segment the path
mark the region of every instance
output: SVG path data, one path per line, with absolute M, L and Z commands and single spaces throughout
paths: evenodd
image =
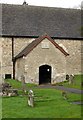
M 71 88 L 66 87 L 62 86 L 58 86 L 46 85 L 41 85 L 37 87 L 26 88 L 29 89 L 56 89 L 65 91 L 77 94 L 83 94 L 83 90 L 82 90 Z M 22 89 L 20 88 L 16 89 L 18 90 Z

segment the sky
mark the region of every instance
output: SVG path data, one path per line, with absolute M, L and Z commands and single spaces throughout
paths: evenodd
M 70 8 L 80 8 L 78 7 L 82 4 L 81 3 L 83 0 L 25 0 L 28 4 L 28 5 L 32 5 L 43 6 L 56 7 Z M 4 3 L 13 4 L 23 4 L 24 0 L 4 0 L 0 0 L 0 3 Z

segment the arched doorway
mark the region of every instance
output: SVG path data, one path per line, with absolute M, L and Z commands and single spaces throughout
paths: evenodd
M 51 83 L 51 66 L 47 65 L 43 65 L 39 67 L 39 84 L 44 84 Z

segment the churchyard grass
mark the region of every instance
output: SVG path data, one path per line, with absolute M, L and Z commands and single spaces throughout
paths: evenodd
M 51 89 L 33 89 L 33 91 L 35 95 L 34 102 L 35 100 L 35 106 L 33 107 L 28 106 L 28 96 L 24 96 L 10 97 L 6 97 L 2 98 L 2 102 L 3 108 L 2 113 L 3 111 L 3 118 L 81 118 L 81 106 L 79 105 L 72 104 L 69 102 L 74 101 L 80 101 L 81 99 L 81 95 L 77 94 L 69 93 L 67 93 L 68 99 L 63 99 L 62 95 L 62 91 L 61 90 Z M 19 92 L 20 95 L 24 93 L 21 90 L 20 89 Z M 28 89 L 27 92 L 26 94 L 28 94 Z
M 22 88 L 22 83 L 19 81 L 11 79 L 6 79 L 3 81 L 8 82 L 12 85 L 12 88 Z M 29 87 L 36 87 L 38 85 L 26 83 L 26 85 L 27 89 Z
M 2 98 L 0 96 L 0 120 L 1 120 L 2 116 Z
M 75 75 L 74 82 L 76 84 L 72 85 L 69 85 L 69 81 L 58 83 L 52 85 L 63 85 L 63 86 L 77 89 L 83 89 L 83 87 L 81 87 L 81 83 L 83 80 L 83 75 Z M 12 86 L 14 88 L 21 88 L 22 87 L 22 83 L 16 80 L 10 79 L 5 79 L 5 82 L 9 82 Z M 26 88 L 33 87 L 39 86 L 38 85 L 26 83 Z
M 83 75 L 75 75 L 74 78 L 74 84 L 72 85 L 69 84 L 69 81 L 60 82 L 60 83 L 53 84 L 53 86 L 56 85 L 63 86 L 71 88 L 79 89 L 83 89 L 82 85 L 81 87 L 81 83 L 83 80 Z
M 81 87 L 81 83 L 83 80 L 83 75 L 75 75 L 74 81 L 74 85 L 69 85 L 69 80 L 68 82 L 64 82 L 63 85 L 64 86 L 77 89 L 83 89 L 82 85 Z

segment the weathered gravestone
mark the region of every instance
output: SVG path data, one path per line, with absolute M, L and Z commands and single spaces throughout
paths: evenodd
M 11 88 L 11 84 L 9 83 L 4 83 L 6 82 L 2 83 L 2 96 L 17 96 L 18 94 L 17 90 Z
M 28 95 L 28 105 L 34 107 L 34 94 L 32 90 L 29 90 Z
M 6 95 L 4 96 L 8 95 L 8 91 L 11 87 L 10 83 L 4 83 L 6 82 L 2 83 L 2 91 L 3 95 Z
M 25 80 L 25 76 L 23 74 L 21 77 L 22 87 L 22 89 L 25 93 L 26 91 L 26 87 Z
M 62 92 L 62 95 L 63 99 L 67 99 L 67 93 L 66 92 Z
M 72 75 L 74 74 L 70 75 L 69 82 L 70 85 L 74 85 L 74 75 Z

